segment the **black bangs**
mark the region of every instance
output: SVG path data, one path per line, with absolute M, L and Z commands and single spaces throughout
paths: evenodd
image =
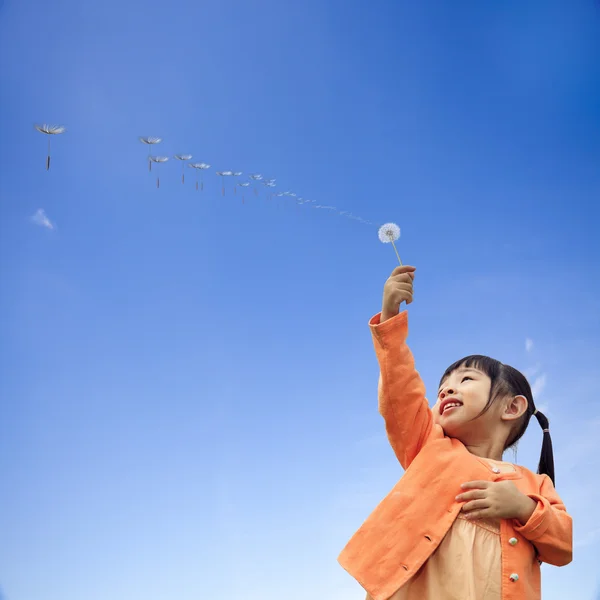
M 470 355 L 457 361 L 448 367 L 442 376 L 439 385 L 441 386 L 444 380 L 453 372 L 460 368 L 474 368 L 486 374 L 491 380 L 493 385 L 500 375 L 502 370 L 502 363 L 495 359 L 482 355 Z

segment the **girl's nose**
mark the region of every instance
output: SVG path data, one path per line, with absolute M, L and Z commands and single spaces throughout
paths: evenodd
M 442 390 L 440 394 L 440 398 L 445 398 L 446 396 L 450 396 L 454 394 L 456 392 L 451 388 L 446 388 Z

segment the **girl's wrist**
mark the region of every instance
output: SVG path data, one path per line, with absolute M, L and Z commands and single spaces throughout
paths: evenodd
M 531 517 L 537 506 L 537 502 L 528 496 L 524 496 L 523 500 L 522 507 L 519 511 L 519 513 L 516 517 L 520 524 L 524 526 Z

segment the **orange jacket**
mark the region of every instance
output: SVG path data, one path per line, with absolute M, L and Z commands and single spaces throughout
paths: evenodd
M 371 319 L 370 326 L 380 369 L 379 392 L 379 412 L 383 416 L 389 441 L 405 472 L 403 476 L 357 531 L 340 554 L 338 561 L 375 600 L 387 600 L 428 560 L 452 525 L 463 505 L 454 498 L 461 492 L 460 484 L 473 480 L 513 479 L 519 489 L 537 502 L 537 508 L 524 526 L 515 520 L 502 519 L 500 533 L 502 552 L 502 600 L 537 600 L 541 597 L 540 584 L 540 563 L 545 562 L 559 567 L 572 561 L 572 521 L 548 476 L 535 474 L 525 468 L 517 467 L 517 473 L 494 474 L 458 440 L 446 437 L 441 427 L 433 423 L 433 416 L 425 395 L 424 385 L 414 366 L 413 356 L 407 345 L 408 319 L 406 311 L 401 313 L 381 324 L 379 314 Z

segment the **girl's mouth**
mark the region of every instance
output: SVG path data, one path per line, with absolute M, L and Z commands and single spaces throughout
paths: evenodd
M 452 399 L 448 399 L 443 401 L 440 407 L 440 414 L 445 414 L 449 411 L 454 410 L 463 405 L 460 401 Z

